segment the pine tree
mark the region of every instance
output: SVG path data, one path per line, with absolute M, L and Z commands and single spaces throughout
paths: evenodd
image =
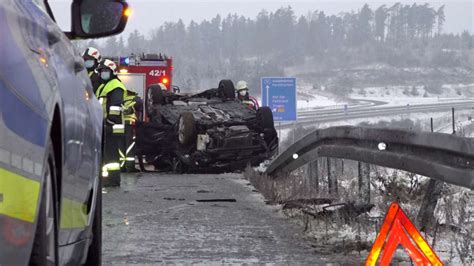
M 386 6 L 382 4 L 375 12 L 375 35 L 377 40 L 381 42 L 385 42 L 385 37 L 386 21 L 388 16 Z
M 437 19 L 437 27 L 438 35 L 440 35 L 442 31 L 442 28 L 444 24 L 445 20 L 444 5 L 440 6 L 442 7 L 439 7 L 436 13 Z

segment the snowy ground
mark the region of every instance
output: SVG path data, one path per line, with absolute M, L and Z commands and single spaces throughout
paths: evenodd
M 346 104 L 348 107 L 367 106 L 372 105 L 371 101 L 385 102 L 384 106 L 400 106 L 424 104 L 442 103 L 468 100 L 472 100 L 473 98 L 465 96 L 463 92 L 468 91 L 471 93 L 474 92 L 474 84 L 455 84 L 443 85 L 443 93 L 436 95 L 425 91 L 423 86 L 414 87 L 406 86 L 370 87 L 366 88 L 354 88 L 352 93 L 347 97 L 337 97 L 326 91 L 324 87 L 319 90 L 314 90 L 311 84 L 301 81 L 298 83 L 297 96 L 298 99 L 297 106 L 299 110 L 312 109 L 342 109 Z
M 411 105 L 419 104 L 440 103 L 454 101 L 472 100 L 473 99 L 464 95 L 469 94 L 474 90 L 474 84 L 448 84 L 443 86 L 441 94 L 433 94 L 425 90 L 423 86 L 392 86 L 378 87 L 358 88 L 354 88 L 352 93 L 348 96 L 352 99 L 361 100 L 374 100 L 387 102 L 387 106 L 397 106 L 410 104 Z
M 310 217 L 304 214 L 304 210 L 314 213 L 322 210 L 325 205 L 316 205 L 301 209 L 283 210 L 284 214 L 297 220 L 307 233 L 314 246 L 329 253 L 339 254 L 341 258 L 347 257 L 357 260 L 364 261 L 379 231 L 386 212 L 390 203 L 397 200 L 411 221 L 415 221 L 428 180 L 427 178 L 392 169 L 382 169 L 377 167 L 372 170 L 371 191 L 371 202 L 375 204 L 374 208 L 369 212 L 348 221 L 336 216 L 324 217 Z M 474 262 L 472 244 L 474 240 L 472 237 L 474 221 L 473 203 L 474 195 L 471 191 L 450 186 L 446 186 L 435 212 L 435 217 L 438 223 L 421 234 L 435 251 L 443 263 L 447 265 L 470 265 Z M 339 182 L 340 198 L 337 202 L 348 202 L 357 198 L 350 187 L 357 187 L 357 177 L 344 176 L 345 180 Z M 399 247 L 392 261 L 397 265 L 413 265 L 404 250 Z M 325 197 L 323 193 L 312 197 Z
M 298 104 L 297 102 L 298 109 L 329 108 L 343 108 L 344 105 L 358 105 L 358 103 L 351 103 L 351 101 L 342 98 L 334 97 L 334 95 L 324 93 L 324 91 L 321 91 L 318 93 L 314 90 L 312 85 L 303 81 L 298 81 L 297 86 L 297 94 Z

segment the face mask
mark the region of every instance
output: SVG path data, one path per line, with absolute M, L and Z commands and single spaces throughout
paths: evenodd
M 242 90 L 238 92 L 240 93 L 239 94 L 243 97 L 247 95 L 248 91 L 246 90 Z
M 103 71 L 102 73 L 101 71 L 100 77 L 101 75 L 101 79 L 105 80 L 109 80 L 110 78 L 111 73 L 108 71 Z
M 85 63 L 85 67 L 88 69 L 90 69 L 94 67 L 95 63 L 95 61 L 93 60 L 86 60 Z

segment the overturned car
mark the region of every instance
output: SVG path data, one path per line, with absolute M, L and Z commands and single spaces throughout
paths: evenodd
M 248 107 L 235 98 L 234 84 L 229 80 L 221 80 L 218 88 L 210 89 L 194 95 L 183 95 L 164 90 L 157 84 L 149 87 L 146 94 L 145 109 L 149 117 L 149 121 L 138 124 L 136 135 L 137 152 L 142 170 L 145 170 L 144 164 L 154 165 L 155 169 L 167 171 L 171 170 L 179 173 L 190 172 L 210 173 L 240 171 L 248 165 L 255 166 L 268 159 L 278 150 L 278 138 L 274 125 L 272 111 L 267 107 L 262 107 L 255 110 Z

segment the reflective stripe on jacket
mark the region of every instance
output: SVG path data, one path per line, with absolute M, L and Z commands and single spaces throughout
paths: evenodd
M 128 91 L 127 90 L 127 94 L 124 98 L 124 101 L 122 105 L 123 107 L 124 121 L 129 124 L 133 124 L 137 119 L 135 108 L 136 100 L 136 93 Z
M 127 90 L 125 86 L 120 80 L 116 79 L 112 79 L 106 83 L 101 84 L 98 88 L 96 92 L 97 97 L 98 97 L 100 102 L 101 102 L 104 112 L 104 117 L 107 117 L 107 95 L 112 91 L 118 88 L 123 90 L 123 94 L 124 100 L 127 96 Z

